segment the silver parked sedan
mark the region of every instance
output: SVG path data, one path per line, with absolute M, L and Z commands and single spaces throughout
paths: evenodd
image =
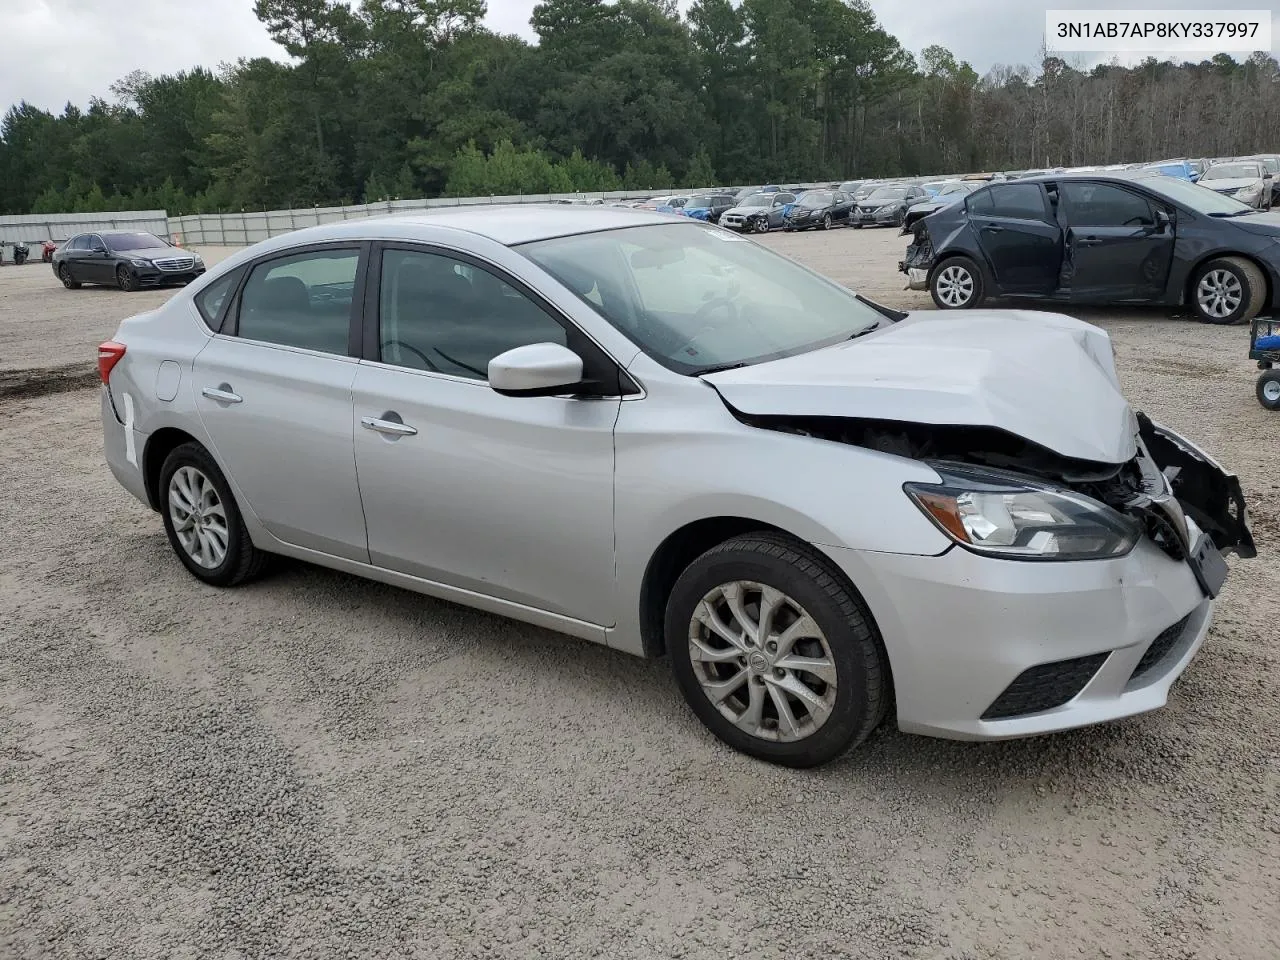
M 1078 727 L 1158 708 L 1205 638 L 1229 553 L 1254 555 L 1239 482 L 1193 444 L 1130 409 L 1120 392 L 1106 333 L 1061 315 L 1028 312 L 898 313 L 870 302 L 745 238 L 687 218 L 612 208 L 522 206 L 348 222 L 293 233 L 242 251 L 155 311 L 126 320 L 99 352 L 106 457 L 117 479 L 160 515 L 177 556 L 203 582 L 230 587 L 260 572 L 269 554 L 287 555 L 527 621 L 641 656 L 667 655 L 691 709 L 722 740 L 757 757 L 794 766 L 820 764 L 868 736 L 892 705 L 903 731 L 986 740 Z

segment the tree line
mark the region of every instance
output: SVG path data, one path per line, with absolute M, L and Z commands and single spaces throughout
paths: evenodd
M 881 27 L 865 0 L 698 0 L 682 16 L 673 0 L 545 0 L 532 11 L 537 44 L 484 29 L 485 0 L 257 0 L 255 11 L 289 60 L 256 59 L 156 77 L 134 72 L 83 109 L 69 104 L 57 115 L 21 102 L 0 120 L 0 214 L 160 208 L 179 214 L 365 202 L 393 198 L 640 189 L 959 172 L 1240 154 L 1275 149 L 1280 125 L 1280 70 L 1271 55 L 1259 52 L 1242 63 L 1222 53 L 1198 64 L 1147 60 L 1134 68 L 1108 64 L 1086 70 L 1044 55 L 1036 67 L 998 66 L 983 76 L 939 45 L 914 56 Z

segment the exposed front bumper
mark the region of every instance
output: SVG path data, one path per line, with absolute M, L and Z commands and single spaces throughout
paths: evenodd
M 1206 598 L 1190 566 L 1172 559 L 1145 538 L 1129 555 L 1109 561 L 1025 562 L 983 557 L 957 546 L 937 557 L 882 554 L 839 548 L 825 548 L 862 592 L 883 635 L 892 670 L 900 727 L 904 731 L 957 739 L 988 740 L 1015 738 L 1084 726 L 1154 710 L 1165 704 L 1170 686 L 1193 659 L 1210 626 L 1213 602 Z M 1064 703 L 999 719 L 983 719 L 1011 685 L 1033 667 L 1090 657 L 1097 661 Z M 1144 665 L 1143 657 L 1158 640 L 1160 645 Z M 1174 636 L 1166 632 L 1184 620 Z

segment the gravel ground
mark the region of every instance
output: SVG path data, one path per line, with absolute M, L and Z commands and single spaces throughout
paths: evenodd
M 947 960 L 1110 958 L 1272 960 L 1280 954 L 1280 794 L 1276 542 L 1280 419 L 1256 405 L 1244 329 L 1204 327 L 1154 312 L 1089 312 L 1114 335 L 1124 385 L 1138 406 L 1198 439 L 1241 475 L 1253 507 L 1260 558 L 1235 564 L 1211 637 L 1161 712 L 1104 727 L 1029 741 L 984 746 L 907 737 L 886 725 L 862 750 L 816 772 L 781 771 L 734 754 L 707 735 L 680 701 L 666 666 L 318 568 L 292 563 L 255 585 L 224 593 L 199 585 L 171 556 L 158 520 L 117 487 L 102 462 L 95 390 L 75 388 L 120 317 L 164 300 L 166 292 L 62 291 L 46 267 L 0 268 L 0 588 L 0 958 L 817 957 Z M 770 236 L 766 242 L 893 306 L 925 307 L 927 296 L 903 291 L 894 230 Z

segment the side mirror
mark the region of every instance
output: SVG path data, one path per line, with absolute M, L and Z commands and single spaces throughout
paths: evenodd
M 583 361 L 576 353 L 559 344 L 544 342 L 513 348 L 491 359 L 488 365 L 488 379 L 490 387 L 500 395 L 516 397 L 547 396 L 565 393 L 583 381 Z
M 1163 209 L 1158 209 L 1155 214 L 1156 220 L 1156 224 L 1160 227 L 1164 227 L 1172 224 L 1173 220 L 1168 211 Z

